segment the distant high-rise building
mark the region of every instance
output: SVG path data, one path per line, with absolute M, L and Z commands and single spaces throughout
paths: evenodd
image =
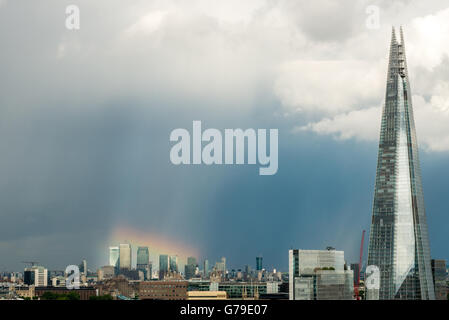
M 85 259 L 84 258 L 79 266 L 79 270 L 82 275 L 87 276 L 87 260 Z
M 435 295 L 437 300 L 447 300 L 448 298 L 448 286 L 446 280 L 447 279 L 446 260 L 440 260 L 433 259 L 431 262 L 432 272 L 435 290 Z
M 120 244 L 119 248 L 120 250 L 119 266 L 120 270 L 129 270 L 131 269 L 132 257 L 132 249 L 130 244 Z
M 329 248 L 326 250 L 289 250 L 289 300 L 352 300 L 354 289 L 353 278 L 353 271 L 345 269 L 344 252 Z
M 205 258 L 203 265 L 204 277 L 208 277 L 209 273 L 209 261 L 206 259 Z
M 188 257 L 187 260 L 187 264 L 192 265 L 197 265 L 197 261 L 195 257 Z
M 251 266 L 249 265 L 245 265 L 244 270 L 246 279 L 247 277 L 251 277 L 253 272 Z
M 140 246 L 137 250 L 137 270 L 142 271 L 144 275 L 144 279 L 147 280 L 151 280 L 151 271 L 152 273 L 150 262 L 149 252 L 149 248 Z
M 118 246 L 113 246 L 109 247 L 109 265 L 114 267 L 115 273 L 117 273 L 119 266 L 119 264 L 120 250 Z
M 41 266 L 33 266 L 29 268 L 25 268 L 24 273 L 24 283 L 28 285 L 33 285 L 37 287 L 46 287 L 48 284 L 48 270 L 45 268 Z
M 169 259 L 168 255 L 160 255 L 159 258 L 159 279 L 162 280 L 163 280 L 165 275 L 168 273 L 169 269 Z
M 256 271 L 262 271 L 263 267 L 263 258 L 262 256 L 258 256 L 257 258 L 256 256 Z
M 149 249 L 150 248 L 146 247 L 139 246 L 137 250 L 137 267 L 141 266 L 145 266 L 149 264 Z
M 223 276 L 225 275 L 226 271 L 226 258 L 224 257 L 222 257 L 221 260 L 222 261 L 216 262 L 215 267 L 216 271 L 217 271 L 221 272 Z
M 368 257 L 368 266 L 377 266 L 380 271 L 380 287 L 377 292 L 380 300 L 400 299 L 413 300 L 419 299 L 426 300 L 435 298 L 430 259 L 430 248 L 424 203 L 418 148 L 413 112 L 412 101 L 406 58 L 403 32 L 401 27 L 400 32 L 400 41 L 397 41 L 394 28 L 392 36 L 387 81 L 385 104 L 383 110 L 380 137 L 378 159 Z
M 179 271 L 178 268 L 178 257 L 175 255 L 169 257 L 169 268 L 170 272 L 175 272 L 175 273 Z
M 187 263 L 185 266 L 185 277 L 186 279 L 190 279 L 194 277 L 195 275 L 196 269 L 198 266 L 197 261 L 195 257 L 188 257 L 187 259 Z

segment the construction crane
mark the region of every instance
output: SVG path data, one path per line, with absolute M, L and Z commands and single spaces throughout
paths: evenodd
M 366 231 L 364 230 L 363 230 L 361 242 L 360 251 L 359 263 L 358 270 L 357 281 L 355 285 L 355 295 L 357 300 L 360 300 L 359 292 L 360 280 L 360 276 L 362 268 L 363 252 L 364 244 L 364 240 Z
M 39 262 L 37 261 L 22 261 L 22 263 L 31 265 L 31 267 L 32 267 L 39 264 Z

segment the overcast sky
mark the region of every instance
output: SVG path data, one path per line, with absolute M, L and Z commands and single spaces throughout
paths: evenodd
M 87 258 L 92 269 L 107 263 L 107 246 L 123 241 L 149 245 L 155 265 L 157 253 L 177 253 L 182 259 L 189 254 L 215 261 L 226 255 L 229 267 L 255 265 L 255 255 L 263 255 L 266 267 L 287 270 L 288 248 L 321 249 L 329 245 L 345 251 L 346 260 L 356 262 L 362 229 L 369 230 L 376 164 L 381 112 L 385 92 L 387 61 L 392 25 L 404 27 L 418 138 L 420 145 L 425 198 L 433 257 L 449 259 L 447 247 L 449 169 L 449 5 L 446 0 L 400 1 L 194 0 L 56 0 L 0 0 L 0 270 L 22 269 L 21 260 L 36 260 L 54 270 Z M 261 177 L 254 166 L 175 167 L 169 162 L 170 132 L 177 127 L 191 130 L 192 120 L 202 120 L 204 128 L 279 128 L 279 170 L 276 176 Z M 66 29 L 66 5 L 77 4 L 80 10 L 80 30 Z M 379 27 L 373 26 L 372 13 L 379 9 Z

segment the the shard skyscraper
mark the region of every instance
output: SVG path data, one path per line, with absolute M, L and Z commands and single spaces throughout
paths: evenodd
M 401 27 L 399 41 L 393 27 L 389 63 L 385 104 L 383 110 L 381 125 L 378 159 L 368 257 L 368 265 L 377 266 L 380 270 L 380 287 L 378 293 L 378 299 L 435 299 L 430 260 L 430 250 L 423 194 L 417 141 L 413 113 L 411 94 L 406 59 L 403 32 Z

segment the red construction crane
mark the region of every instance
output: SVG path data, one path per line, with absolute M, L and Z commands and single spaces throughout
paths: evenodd
M 360 254 L 358 271 L 358 275 L 356 284 L 354 290 L 355 288 L 355 293 L 357 301 L 358 300 L 360 300 L 359 292 L 360 280 L 360 276 L 362 268 L 363 251 L 364 245 L 365 230 L 363 230 L 360 249 Z

